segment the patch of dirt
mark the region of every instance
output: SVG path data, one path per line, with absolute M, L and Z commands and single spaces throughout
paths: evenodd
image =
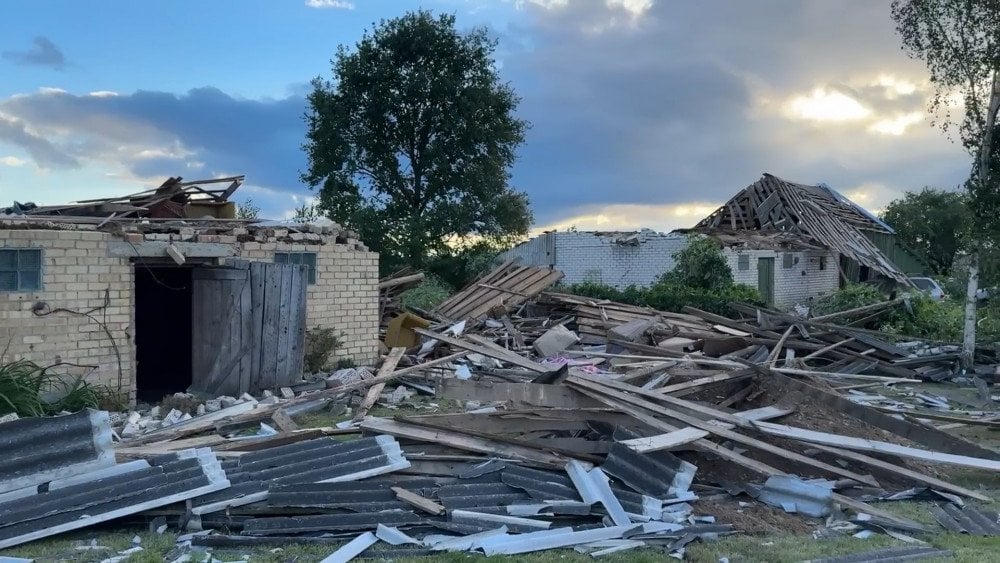
M 724 500 L 697 501 L 693 504 L 695 515 L 711 515 L 716 517 L 717 523 L 732 525 L 738 532 L 755 535 L 808 535 L 823 524 L 819 521 L 805 516 L 787 513 L 782 510 L 751 500 L 733 498 Z M 749 506 L 739 506 L 741 500 Z

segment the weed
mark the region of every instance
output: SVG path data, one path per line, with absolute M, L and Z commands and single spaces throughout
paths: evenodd
M 354 359 L 347 357 L 338 359 L 335 366 L 337 370 L 344 369 L 352 368 L 356 367 L 356 363 Z
M 51 373 L 48 368 L 43 368 L 32 362 L 23 360 L 0 365 L 0 416 L 12 412 L 22 416 L 41 416 L 58 413 L 64 411 L 74 412 L 87 408 L 96 408 L 113 401 L 115 395 L 108 387 L 87 383 L 83 377 L 69 377 Z
M 341 337 L 336 335 L 333 329 L 327 328 L 316 328 L 311 330 L 306 331 L 304 361 L 306 373 L 310 374 L 323 371 L 328 365 L 330 356 L 342 345 Z
M 432 309 L 450 296 L 452 289 L 438 277 L 433 275 L 427 275 L 422 284 L 406 291 L 400 295 L 400 302 L 405 308 L 426 311 Z

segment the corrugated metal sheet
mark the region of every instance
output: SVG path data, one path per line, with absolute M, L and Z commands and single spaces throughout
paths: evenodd
M 226 488 L 229 484 L 215 455 L 207 449 L 180 451 L 173 459 L 145 468 L 136 466 L 134 471 L 81 483 L 0 504 L 0 549 L 170 504 Z
M 931 511 L 937 521 L 944 527 L 950 531 L 958 533 L 966 533 L 979 536 L 1000 536 L 1000 528 L 998 515 L 994 512 L 987 513 L 969 505 L 959 508 L 952 504 L 948 503 L 941 505 L 933 505 Z
M 88 410 L 72 415 L 52 417 L 24 418 L 0 425 L 0 442 L 3 446 L 3 454 L 0 458 L 0 493 L 38 485 L 52 480 L 114 466 L 114 459 L 109 414 L 103 411 Z
M 665 499 L 688 490 L 693 480 L 697 467 L 666 452 L 656 452 L 652 454 L 640 454 L 620 443 L 615 443 L 602 467 L 609 474 L 619 479 L 633 489 L 648 496 Z M 616 438 L 627 435 L 639 437 L 630 432 L 627 434 L 616 432 Z
M 410 467 L 394 437 L 382 436 L 349 441 L 337 441 L 330 438 L 319 438 L 242 455 L 235 465 L 227 468 L 226 472 L 232 484 L 231 489 L 212 495 L 207 495 L 196 500 L 192 509 L 193 514 L 204 514 L 267 499 L 270 486 L 304 483 L 313 483 L 353 481 Z
M 951 556 L 953 552 L 928 546 L 924 547 L 905 546 L 901 547 L 879 549 L 842 556 L 810 560 L 810 563 L 840 563 L 899 562 L 912 561 L 929 558 L 946 558 Z

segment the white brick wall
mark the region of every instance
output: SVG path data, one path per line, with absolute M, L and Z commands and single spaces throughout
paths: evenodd
M 791 268 L 784 268 L 784 252 L 771 250 L 743 250 L 728 248 L 724 250 L 733 273 L 734 282 L 758 288 L 758 259 L 770 257 L 775 259 L 774 274 L 774 297 L 776 307 L 788 309 L 797 304 L 809 305 L 812 299 L 837 290 L 839 286 L 838 254 L 830 252 L 792 252 L 793 263 Z M 749 269 L 739 270 L 739 258 L 740 254 L 749 256 Z M 825 268 L 821 270 L 821 258 L 825 258 Z
M 633 284 L 641 287 L 651 285 L 665 272 L 675 268 L 674 254 L 687 245 L 687 236 L 680 234 L 661 234 L 647 229 L 635 234 L 641 244 L 635 245 L 620 244 L 625 235 L 588 232 L 560 232 L 546 233 L 504 253 L 502 258 L 517 260 L 526 265 L 547 266 L 551 264 L 565 274 L 564 283 L 573 284 L 588 281 L 606 284 L 622 289 Z M 775 306 L 789 308 L 797 304 L 808 305 L 811 299 L 836 290 L 839 286 L 838 255 L 834 253 L 812 252 L 791 253 L 797 261 L 788 269 L 783 267 L 783 252 L 771 250 L 742 250 L 727 247 L 724 252 L 729 262 L 736 283 L 758 287 L 758 258 L 775 257 Z M 749 269 L 739 270 L 739 254 L 749 255 Z M 554 258 L 546 254 L 547 237 L 554 237 Z M 820 269 L 820 257 L 825 257 L 825 269 Z
M 686 235 L 656 233 L 650 230 L 643 230 L 636 234 L 640 244 L 621 244 L 626 235 L 585 232 L 560 232 L 543 235 L 511 250 L 503 255 L 505 259 L 520 259 L 525 265 L 546 266 L 550 264 L 540 262 L 540 241 L 547 236 L 555 237 L 555 254 L 554 267 L 566 274 L 563 283 L 572 284 L 589 281 L 606 284 L 622 289 L 630 285 L 645 286 L 653 284 L 661 275 L 674 267 L 673 254 L 686 246 Z

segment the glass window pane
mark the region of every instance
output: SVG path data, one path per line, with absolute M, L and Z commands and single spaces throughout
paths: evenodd
M 40 279 L 40 270 L 33 270 L 29 271 L 19 271 L 19 282 L 18 291 L 28 291 L 37 290 L 41 288 Z
M 4 270 L 8 271 L 16 269 L 17 265 L 17 250 L 3 249 L 5 250 L 0 250 L 0 270 Z
M 0 271 L 0 291 L 16 291 L 17 287 L 17 274 L 14 272 L 4 272 Z
M 275 253 L 274 258 L 274 264 L 281 264 L 288 263 L 288 254 L 284 253 Z
M 36 249 L 32 250 L 22 250 L 18 252 L 19 269 L 23 269 L 40 268 L 41 264 L 41 251 Z

